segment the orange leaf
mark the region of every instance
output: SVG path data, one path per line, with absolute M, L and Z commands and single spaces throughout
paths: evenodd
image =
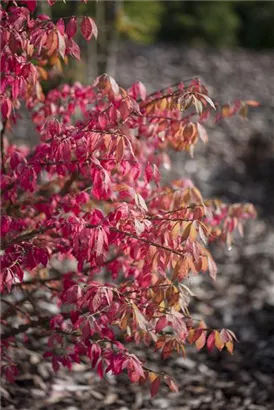
M 172 224 L 171 222 L 172 230 L 171 228 L 171 233 L 172 239 L 177 239 L 178 236 L 180 232 L 180 222 L 173 222 Z
M 122 137 L 118 137 L 118 141 L 116 150 L 115 154 L 115 158 L 118 162 L 121 161 L 124 155 L 124 147 L 125 149 L 124 138 Z
M 58 39 L 57 32 L 52 30 L 48 36 L 46 44 L 46 48 L 48 49 L 48 54 L 50 57 L 53 53 L 58 47 Z
M 164 299 L 164 297 L 165 297 L 163 288 L 159 288 L 154 290 L 155 294 L 155 295 L 153 299 L 153 300 L 156 304 L 160 304 Z
M 162 351 L 162 355 L 163 359 L 167 359 L 171 354 L 172 353 L 172 349 L 173 341 L 171 340 L 169 340 L 165 345 Z
M 128 323 L 129 315 L 130 314 L 126 313 L 121 320 L 119 324 L 121 330 L 124 331 L 126 330 Z
M 202 331 L 201 335 L 200 336 L 196 341 L 195 344 L 197 349 L 199 350 L 203 348 L 206 342 L 206 331 Z
M 47 80 L 48 76 L 48 75 L 47 71 L 43 68 L 38 66 L 37 69 L 39 73 L 43 80 Z
M 223 106 L 221 111 L 222 117 L 225 117 L 223 118 L 230 116 L 231 114 L 231 107 L 227 104 Z
M 160 111 L 164 111 L 167 107 L 168 103 L 166 98 L 163 99 L 162 99 L 157 103 L 157 107 L 158 107 Z
M 174 269 L 172 277 L 172 280 L 175 280 L 178 276 L 180 280 L 187 276 L 189 271 L 188 263 L 187 258 L 182 258 L 184 259 L 179 259 Z
M 245 101 L 246 104 L 253 107 L 257 107 L 261 104 L 257 101 L 255 100 L 249 100 Z
M 190 233 L 189 234 L 189 238 L 192 242 L 196 240 L 197 236 L 197 231 L 195 226 L 194 223 L 191 223 Z
M 215 345 L 220 352 L 222 350 L 224 346 L 224 342 L 223 342 L 219 332 L 217 331 L 215 331 Z
M 191 123 L 186 124 L 183 129 L 183 135 L 185 139 L 190 140 L 193 138 L 197 131 L 196 127 L 194 123 L 190 122 Z
M 165 344 L 166 339 L 165 336 L 161 336 L 157 341 L 155 344 L 155 349 L 156 351 L 161 349 Z
M 188 223 L 184 230 L 182 234 L 181 239 L 182 242 L 187 240 L 190 234 L 192 223 L 193 222 L 188 222 Z
M 225 345 L 227 349 L 230 354 L 233 354 L 234 346 L 233 342 L 230 341 L 225 344 Z

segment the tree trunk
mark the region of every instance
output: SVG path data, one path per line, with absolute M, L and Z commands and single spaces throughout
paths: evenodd
M 92 41 L 89 43 L 88 50 L 88 80 L 89 82 L 97 76 L 106 72 L 111 75 L 115 76 L 117 60 L 117 55 L 119 43 L 119 33 L 117 32 L 116 25 L 117 18 L 123 4 L 121 0 L 111 1 L 103 1 L 101 0 L 96 3 L 96 23 L 98 27 L 98 38 L 96 42 Z

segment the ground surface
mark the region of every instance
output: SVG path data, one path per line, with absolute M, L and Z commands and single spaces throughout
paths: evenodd
M 199 145 L 193 160 L 183 153 L 174 155 L 174 171 L 172 177 L 188 176 L 192 178 L 205 196 L 215 195 L 230 202 L 250 201 L 258 208 L 258 219 L 247 226 L 245 238 L 230 250 L 218 247 L 213 250 L 219 269 L 218 281 L 214 284 L 205 276 L 192 279 L 189 284 L 201 300 L 195 310 L 204 317 L 210 326 L 228 327 L 236 332 L 240 341 L 233 356 L 226 354 L 189 351 L 187 359 L 173 358 L 163 363 L 159 358 L 150 367 L 163 369 L 173 375 L 180 386 L 179 394 L 171 393 L 164 387 L 155 399 L 150 401 L 148 390 L 129 384 L 125 376 L 115 379 L 110 378 L 105 382 L 99 381 L 86 365 L 78 365 L 71 374 L 61 372 L 53 376 L 49 365 L 44 363 L 36 353 L 22 351 L 18 353 L 21 357 L 21 374 L 14 386 L 2 385 L 2 406 L 6 409 L 42 409 L 46 410 L 109 409 L 123 410 L 134 409 L 234 410 L 272 410 L 274 406 L 273 380 L 274 368 L 274 157 L 274 54 L 248 52 L 240 50 L 232 51 L 197 50 L 184 48 L 180 49 L 162 46 L 142 48 L 125 46 L 118 59 L 120 63 L 116 78 L 124 87 L 139 78 L 152 90 L 199 74 L 208 84 L 214 97 L 221 97 L 222 103 L 235 98 L 260 100 L 261 107 L 250 112 L 248 123 L 237 119 L 224 123 L 214 130 L 209 130 L 210 141 L 208 146 Z M 154 353 L 145 351 L 150 363 Z

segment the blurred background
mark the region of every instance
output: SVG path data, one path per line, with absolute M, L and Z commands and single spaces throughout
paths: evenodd
M 87 60 L 82 64 L 88 65 L 88 77 L 83 69 L 83 81 L 88 81 L 92 77 L 106 71 L 111 75 L 115 75 L 117 68 L 117 51 L 123 43 L 127 42 L 134 46 L 151 45 L 160 43 L 179 48 L 183 46 L 193 47 L 222 48 L 243 48 L 257 50 L 265 50 L 274 48 L 274 3 L 270 1 L 192 1 L 130 0 L 93 0 L 85 4 L 79 1 L 57 1 L 52 8 L 44 1 L 40 1 L 37 13 L 44 13 L 52 16 L 54 20 L 62 17 L 88 15 L 93 16 L 99 28 L 98 42 L 92 41 L 88 48 L 78 32 L 78 39 L 81 43 L 82 53 Z M 73 79 L 72 69 L 69 73 L 71 79 Z M 79 70 L 76 77 L 79 81 Z
M 198 297 L 192 308 L 198 317 L 204 317 L 210 327 L 229 327 L 236 333 L 240 341 L 233 356 L 223 353 L 193 352 L 189 349 L 187 359 L 175 358 L 163 362 L 159 359 L 150 366 L 161 367 L 174 376 L 181 387 L 178 396 L 164 390 L 151 402 L 148 391 L 128 384 L 127 378 L 111 379 L 101 382 L 85 365 L 79 365 L 74 373 L 53 375 L 50 369 L 39 357 L 32 356 L 32 367 L 25 366 L 25 380 L 21 384 L 22 394 L 18 394 L 18 387 L 9 389 L 11 403 L 9 408 L 58 409 L 177 409 L 191 410 L 195 409 L 270 410 L 274 408 L 273 382 L 274 364 L 274 1 L 104 1 L 98 0 L 84 4 L 78 1 L 57 2 L 52 8 L 44 1 L 39 2 L 39 12 L 51 15 L 54 20 L 61 17 L 89 15 L 95 19 L 99 32 L 97 41 L 93 40 L 88 44 L 78 35 L 77 42 L 81 47 L 82 61 L 71 60 L 62 70 L 55 66 L 55 76 L 43 85 L 46 92 L 60 83 L 79 81 L 85 84 L 92 82 L 96 76 L 105 72 L 113 76 L 121 86 L 127 87 L 137 80 L 142 81 L 150 91 L 199 75 L 208 87 L 212 97 L 223 103 L 236 99 L 254 99 L 260 102 L 260 106 L 250 110 L 247 121 L 237 118 L 226 120 L 208 131 L 209 143 L 205 146 L 199 143 L 193 160 L 187 153 L 172 153 L 173 169 L 165 175 L 165 180 L 190 176 L 205 197 L 218 197 L 227 202 L 252 202 L 257 208 L 258 218 L 247 225 L 244 239 L 238 240 L 231 251 L 220 245 L 211 249 L 218 264 L 219 275 L 215 284 L 206 275 L 190 279 L 188 284 Z M 26 143 L 33 138 L 27 116 L 18 124 L 16 135 L 19 140 Z M 153 357 L 153 353 L 144 351 L 148 360 Z

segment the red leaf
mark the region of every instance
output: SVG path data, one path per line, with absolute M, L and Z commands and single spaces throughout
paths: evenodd
M 189 343 L 194 343 L 198 338 L 199 340 L 199 338 L 203 332 L 204 332 L 202 328 L 197 328 L 199 329 L 191 329 L 188 334 L 188 339 Z
M 10 383 L 14 383 L 14 377 L 18 374 L 18 370 L 16 366 L 14 365 L 10 365 L 12 366 L 7 366 L 5 369 L 5 375 L 7 379 Z
M 153 397 L 158 393 L 160 385 L 161 380 L 159 376 L 154 379 L 154 380 L 151 384 L 150 391 L 151 393 L 151 397 Z
M 82 332 L 84 339 L 85 339 L 89 338 L 91 331 L 89 320 L 87 319 L 85 322 L 84 326 L 82 328 Z
M 22 0 L 21 2 L 25 4 L 26 4 L 26 7 L 31 11 L 29 12 L 33 12 L 36 8 L 37 4 L 37 0 Z
M 55 373 L 59 370 L 60 366 L 56 357 L 57 356 L 53 356 L 52 359 L 52 367 Z
M 145 176 L 148 183 L 150 182 L 153 176 L 153 173 L 152 166 L 149 162 L 146 166 L 145 171 Z
M 76 34 L 77 30 L 77 21 L 75 17 L 72 17 L 68 22 L 66 28 L 66 32 L 68 36 L 68 38 L 71 38 Z
M 155 329 L 156 332 L 161 332 L 167 325 L 167 320 L 165 316 L 162 316 L 157 322 Z
M 92 18 L 88 17 L 83 17 L 81 24 L 81 31 L 84 38 L 88 41 L 94 36 L 96 38 L 97 38 L 98 32 L 97 27 L 95 23 Z

